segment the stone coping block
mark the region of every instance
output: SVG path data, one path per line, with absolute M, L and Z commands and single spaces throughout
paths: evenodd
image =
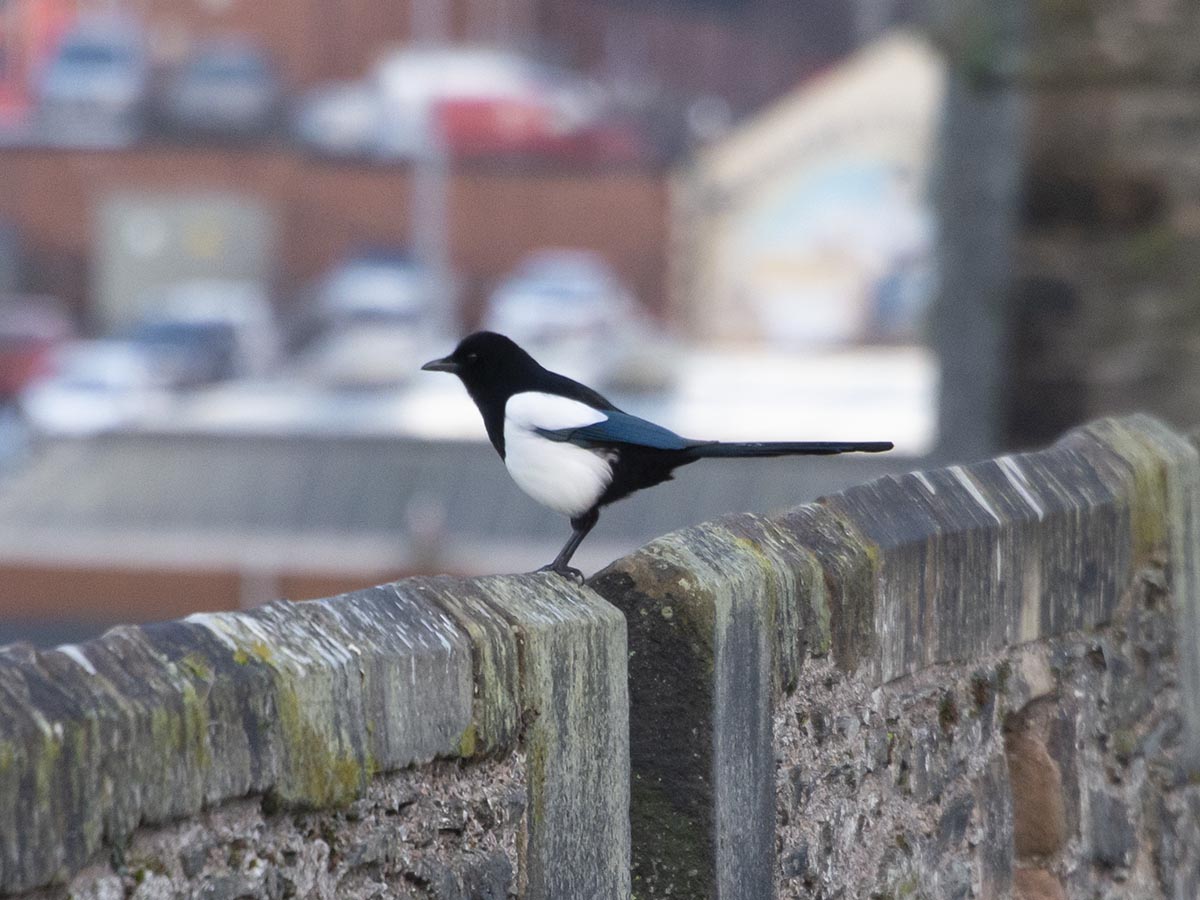
M 1046 450 L 874 481 L 770 518 L 740 516 L 666 535 L 597 574 L 589 584 L 627 615 L 630 647 L 630 711 L 634 895 L 765 899 L 772 896 L 773 808 L 761 782 L 773 787 L 771 715 L 780 693 L 790 691 L 804 654 L 831 655 L 837 665 L 878 685 L 944 662 L 975 659 L 1024 642 L 1102 625 L 1110 620 L 1136 568 L 1153 559 L 1168 559 L 1180 608 L 1180 640 L 1196 646 L 1183 659 L 1200 660 L 1196 526 L 1200 465 L 1195 447 L 1152 418 L 1131 415 L 1078 428 Z M 1193 735 L 1200 734 L 1200 672 L 1188 677 Z
M 362 794 L 373 775 L 440 757 L 473 758 L 511 754 L 524 741 L 528 761 L 536 758 L 538 778 L 529 777 L 528 871 L 549 871 L 551 858 L 565 860 L 565 868 L 530 882 L 526 897 L 553 897 L 557 880 L 597 875 L 606 896 L 618 896 L 628 877 L 628 815 L 625 632 L 621 615 L 590 593 L 555 577 L 544 576 L 488 579 L 411 579 L 334 598 L 294 604 L 280 601 L 246 612 L 193 615 L 185 620 L 112 630 L 95 641 L 38 652 L 22 644 L 0 650 L 0 894 L 61 881 L 109 847 L 120 846 L 136 828 L 186 817 L 230 798 L 262 794 L 265 809 L 342 806 Z

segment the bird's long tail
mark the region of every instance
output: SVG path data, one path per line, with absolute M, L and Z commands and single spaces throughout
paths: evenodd
M 720 442 L 704 443 L 688 449 L 698 458 L 727 458 L 768 457 L 792 455 L 831 455 L 855 452 L 877 453 L 894 449 L 891 442 L 881 441 L 877 442 Z

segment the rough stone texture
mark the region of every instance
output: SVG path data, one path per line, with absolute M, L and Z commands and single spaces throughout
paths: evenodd
M 373 780 L 364 797 L 339 811 L 267 812 L 258 800 L 236 800 L 177 824 L 138 831 L 126 846 L 79 872 L 67 885 L 26 894 L 27 900 L 115 897 L 136 900 L 183 897 L 259 900 L 306 897 L 352 900 L 391 897 L 431 900 L 503 900 L 516 890 L 519 836 L 525 828 L 524 759 L 514 755 L 504 760 L 475 763 L 439 762 L 426 769 L 408 770 Z
M 524 896 L 542 898 L 626 897 L 630 893 L 629 750 L 625 623 L 620 613 L 588 591 L 582 591 L 555 574 L 528 577 L 486 578 L 475 581 L 520 632 L 520 664 L 530 818 L 521 887 Z
M 794 684 L 800 660 L 799 623 L 818 614 L 796 604 L 809 591 L 817 571 L 811 558 L 764 520 L 747 514 L 672 534 L 625 558 L 592 579 L 591 585 L 626 614 L 629 632 L 631 761 L 634 896 L 643 897 L 771 896 L 772 819 L 770 697 L 781 684 Z
M 787 896 L 901 896 L 918 889 L 936 897 L 1009 896 L 1015 868 L 1055 864 L 1055 876 L 1100 890 L 1133 878 L 1149 891 L 1156 883 L 1139 865 L 1181 835 L 1173 854 L 1192 837 L 1180 810 L 1188 789 L 1178 786 L 1157 830 L 1087 827 L 1120 818 L 1092 816 L 1087 781 L 1102 785 L 1114 766 L 1104 719 L 1120 706 L 1127 734 L 1163 727 L 1160 764 L 1191 773 L 1192 726 L 1186 725 L 1200 685 L 1192 670 L 1196 589 L 1198 453 L 1187 441 L 1145 416 L 1077 429 L 1046 451 L 872 482 L 770 520 L 741 516 L 668 535 L 606 569 L 590 583 L 629 619 L 634 896 L 770 897 L 757 865 L 761 848 L 776 840 L 776 874 Z M 1155 584 L 1151 631 L 1180 638 L 1180 645 L 1131 646 L 1125 629 L 1134 585 Z M 775 709 L 776 797 L 787 822 L 774 829 L 756 785 L 771 734 L 760 717 Z M 1006 749 L 1019 763 L 1036 744 L 1033 766 L 1015 770 L 1023 823 L 1050 812 L 1039 835 L 1027 829 L 1014 850 L 1014 785 Z M 1114 661 L 1111 683 L 1090 674 L 1086 632 L 1097 629 Z M 1067 748 L 1090 737 L 1099 748 L 1080 772 Z M 1062 800 L 1030 809 L 1023 802 L 1058 779 Z M 1145 782 L 1128 775 L 1122 804 L 1137 810 Z M 1097 804 L 1122 793 L 1106 789 Z
M 776 868 L 781 898 L 898 897 L 1055 897 L 1053 882 L 1072 897 L 1195 898 L 1200 874 L 1200 787 L 1180 773 L 1185 748 L 1173 632 L 1174 600 L 1163 592 L 1162 570 L 1150 567 L 1137 575 L 1110 627 L 1040 641 L 969 663 L 937 666 L 875 688 L 863 675 L 846 674 L 829 660 L 813 660 L 794 695 L 778 707 L 775 720 L 779 847 Z M 1046 788 L 1046 764 L 1062 771 L 1058 814 L 1064 830 L 1044 829 L 1036 842 L 1014 843 L 1015 798 Z M 1037 749 L 1035 770 L 1006 763 L 1006 733 L 1012 762 L 1012 733 L 1031 744 L 1024 720 L 1039 717 L 1048 741 Z M 1036 868 L 1044 874 L 1013 874 Z M 1038 673 L 1053 673 L 1047 684 Z
M 547 576 L 528 578 L 410 580 L 328 600 L 298 604 L 274 603 L 246 613 L 213 614 L 139 628 L 121 627 L 88 644 L 40 652 L 21 645 L 0 650 L 0 893 L 63 881 L 105 852 L 120 850 L 138 826 L 164 824 L 236 798 L 259 794 L 268 810 L 340 808 L 364 794 L 375 776 L 438 757 L 473 759 L 510 756 L 520 743 L 527 750 L 527 808 L 515 878 L 524 897 L 564 897 L 562 886 L 586 882 L 615 897 L 628 889 L 628 755 L 624 623 L 619 615 L 590 592 Z M 103 892 L 112 880 L 98 879 L 93 890 Z

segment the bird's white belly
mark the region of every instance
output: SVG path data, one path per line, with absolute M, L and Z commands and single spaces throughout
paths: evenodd
M 505 441 L 505 464 L 512 478 L 523 491 L 540 503 L 568 517 L 577 517 L 592 508 L 612 480 L 612 470 L 608 455 L 582 448 L 567 442 L 552 441 L 522 427 L 506 422 L 504 431 Z

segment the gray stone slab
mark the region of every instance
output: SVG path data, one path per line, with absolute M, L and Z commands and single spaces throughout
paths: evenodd
M 1084 430 L 1044 451 L 910 475 L 886 477 L 779 516 L 778 523 L 797 542 L 812 549 L 820 560 L 829 589 L 834 654 L 844 668 L 857 670 L 861 662 L 877 667 L 876 677 L 883 682 L 939 662 L 974 658 L 1016 642 L 1101 624 L 1111 618 L 1133 566 L 1166 531 L 1167 512 L 1150 485 L 1153 454 L 1138 462 L 1124 461 L 1106 442 L 1106 432 Z M 1152 426 L 1129 420 L 1134 433 Z
M 469 639 L 439 607 L 388 586 L 339 598 L 300 604 L 274 603 L 250 612 L 198 615 L 184 621 L 144 627 L 122 627 L 86 644 L 39 652 L 16 647 L 0 654 L 0 891 L 21 890 L 60 879 L 88 861 L 105 844 L 119 844 L 138 824 L 163 822 L 199 811 L 204 806 L 249 793 L 265 793 L 276 803 L 299 807 L 337 805 L 359 795 L 371 775 L 441 755 L 456 755 L 472 716 L 472 671 Z
M 621 898 L 630 896 L 629 777 L 629 736 L 625 622 L 618 611 L 591 592 L 549 573 L 536 576 L 498 576 L 474 580 L 474 585 L 509 622 L 518 635 L 523 735 L 528 789 L 528 820 L 523 877 L 525 897 L 543 900 L 571 897 Z
M 768 898 L 773 890 L 774 808 L 771 718 L 776 691 L 795 684 L 804 651 L 799 632 L 803 620 L 820 618 L 806 601 L 816 579 L 813 561 L 766 521 L 753 516 L 738 516 L 674 533 L 613 564 L 588 582 L 624 612 L 629 627 L 630 689 L 631 816 L 634 842 L 633 887 L 636 896 Z

